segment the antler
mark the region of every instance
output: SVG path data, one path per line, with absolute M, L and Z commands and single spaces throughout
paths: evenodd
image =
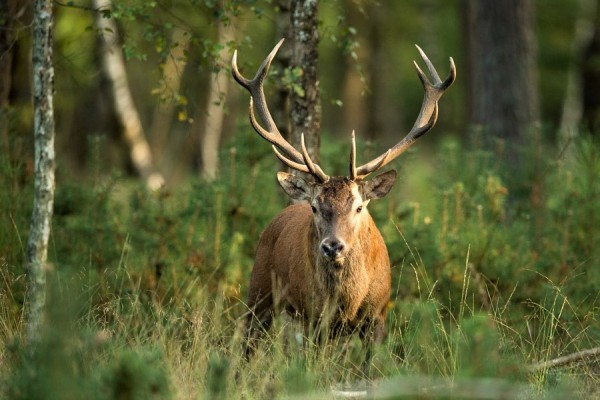
M 309 173 L 316 177 L 319 181 L 324 182 L 330 179 L 317 164 L 313 163 L 309 156 L 304 143 L 304 136 L 301 137 L 302 153 L 298 152 L 290 143 L 285 140 L 276 126 L 268 108 L 263 88 L 263 83 L 273 59 L 285 39 L 281 39 L 265 59 L 259 68 L 254 78 L 251 80 L 244 78 L 240 73 L 237 66 L 237 49 L 234 53 L 232 59 L 232 73 L 234 78 L 238 83 L 249 91 L 251 96 L 250 102 L 249 113 L 250 120 L 252 125 L 259 135 L 271 143 L 276 156 L 289 167 L 305 173 Z M 266 126 L 266 129 L 262 127 L 256 119 L 254 112 L 254 101 L 256 101 L 256 108 L 261 119 Z M 286 154 L 281 154 L 278 149 L 282 150 Z
M 283 156 L 277 149 L 273 144 L 273 150 L 278 158 L 285 164 L 289 167 L 297 170 L 303 172 L 308 173 L 314 176 L 321 182 L 325 182 L 329 180 L 329 176 L 325 174 L 318 164 L 313 163 L 306 148 L 304 139 L 304 135 L 302 132 L 301 137 L 301 143 L 302 151 L 303 163 L 297 163 Z
M 438 115 L 438 101 L 454 81 L 456 77 L 456 68 L 453 60 L 450 56 L 450 72 L 444 81 L 441 80 L 434 66 L 420 47 L 415 45 L 427 67 L 433 81 L 433 83 L 429 82 L 426 76 L 415 61 L 414 62 L 418 75 L 424 89 L 424 97 L 420 112 L 410 132 L 399 142 L 395 146 L 371 161 L 357 168 L 354 165 L 355 154 L 354 133 L 353 136 L 353 149 L 351 154 L 350 179 L 363 179 L 371 173 L 379 169 L 393 160 L 401 154 L 413 144 L 418 138 L 426 133 L 434 126 L 437 121 Z

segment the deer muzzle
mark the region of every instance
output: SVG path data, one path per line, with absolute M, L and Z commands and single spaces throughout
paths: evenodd
M 346 247 L 345 243 L 342 239 L 336 238 L 325 238 L 321 243 L 321 249 L 322 253 L 326 258 L 335 259 L 340 258 L 343 254 Z

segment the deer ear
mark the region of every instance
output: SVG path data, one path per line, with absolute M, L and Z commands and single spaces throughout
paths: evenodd
M 381 174 L 377 176 L 371 180 L 364 183 L 363 188 L 363 197 L 368 200 L 381 198 L 388 194 L 392 187 L 395 182 L 397 175 L 395 170 L 391 170 Z
M 312 185 L 296 175 L 290 173 L 282 172 L 277 172 L 277 178 L 280 185 L 290 198 L 301 201 L 302 200 L 310 200 L 312 191 Z

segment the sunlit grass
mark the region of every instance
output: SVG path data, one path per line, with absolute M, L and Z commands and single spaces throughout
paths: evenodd
M 393 291 L 388 310 L 386 341 L 376 348 L 369 377 L 364 375 L 362 361 L 366 352 L 358 337 L 344 337 L 325 344 L 303 336 L 299 323 L 281 315 L 261 340 L 260 348 L 248 362 L 243 357 L 245 298 L 254 251 L 260 232 L 286 203 L 272 179 L 265 179 L 275 169 L 273 159 L 244 153 L 247 146 L 225 154 L 223 177 L 218 183 L 191 182 L 157 195 L 146 193 L 141 186 L 117 174 L 96 176 L 93 181 L 79 185 L 59 183 L 50 249 L 48 320 L 40 347 L 31 355 L 23 338 L 24 277 L 22 239 L 27 236 L 28 207 L 16 201 L 30 189 L 16 182 L 17 171 L 1 175 L 2 182 L 22 192 L 0 194 L 3 209 L 0 242 L 0 394 L 5 398 L 224 398 L 332 398 L 333 393 L 370 391 L 380 398 L 484 397 L 489 398 L 599 398 L 598 360 L 586 360 L 556 368 L 543 363 L 555 358 L 600 345 L 598 250 L 600 235 L 595 233 L 597 195 L 600 183 L 594 146 L 583 143 L 582 154 L 575 162 L 547 163 L 544 176 L 542 200 L 511 193 L 511 188 L 525 183 L 511 181 L 482 149 L 472 149 L 463 157 L 459 144 L 449 143 L 440 151 L 439 166 L 416 180 L 427 199 L 412 198 L 410 178 L 393 195 L 369 206 L 386 240 L 393 266 Z M 333 146 L 328 150 L 334 159 L 339 150 Z M 409 163 L 422 163 L 418 153 Z

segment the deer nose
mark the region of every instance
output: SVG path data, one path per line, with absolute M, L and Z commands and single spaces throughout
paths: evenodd
M 324 256 L 331 258 L 335 258 L 339 256 L 343 251 L 345 247 L 345 244 L 343 240 L 333 239 L 324 239 L 321 244 L 321 249 Z

